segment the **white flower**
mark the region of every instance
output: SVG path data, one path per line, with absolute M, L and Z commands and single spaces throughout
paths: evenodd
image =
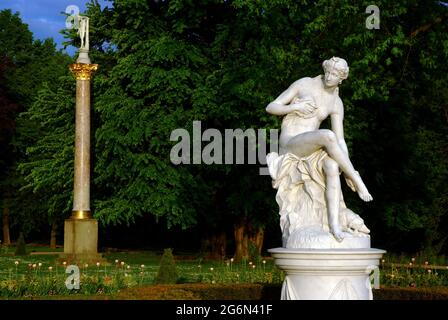
M 411 261 L 409 264 L 409 266 L 412 266 L 413 265 Z
M 413 262 L 415 262 L 415 258 L 414 257 L 410 260 Z
M 263 260 L 262 263 L 265 264 L 266 264 L 266 260 Z
M 119 263 L 119 260 L 117 259 L 116 258 L 115 263 Z
M 252 262 L 249 262 L 249 265 L 252 265 Z
M 96 265 L 98 268 L 100 266 L 100 262 L 97 262 Z
M 127 269 L 130 269 L 131 268 L 130 265 L 127 265 Z
M 53 268 L 51 266 L 47 268 L 49 269 L 47 270 L 52 271 Z
M 33 264 L 32 267 L 35 268 L 36 268 L 36 264 Z
M 234 262 L 234 258 L 231 258 L 230 261 L 233 262 Z
M 215 280 L 212 280 L 212 284 L 215 284 Z
M 15 265 L 18 265 L 19 263 L 19 261 L 15 261 Z
M 42 265 L 42 263 L 38 263 L 38 266 L 41 267 Z
M 64 266 L 68 263 L 64 261 L 63 264 Z
M 87 267 L 90 265 L 86 264 L 84 266 L 85 268 L 89 268 Z
M 143 264 L 139 267 L 144 268 L 146 266 Z
M 382 259 L 382 263 L 386 262 L 385 261 L 385 259 Z
M 210 271 L 213 271 L 215 269 L 212 267 L 210 267 Z
M 256 265 L 252 265 L 252 268 L 255 269 L 256 267 Z
M 433 271 L 430 269 L 428 269 L 428 273 L 431 273 Z
M 430 263 L 427 261 L 425 261 L 425 265 L 428 265 Z
M 122 261 L 119 263 L 123 266 L 125 263 L 126 262 Z

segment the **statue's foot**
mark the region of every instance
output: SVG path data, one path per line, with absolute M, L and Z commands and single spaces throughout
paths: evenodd
M 363 182 L 358 172 L 355 173 L 358 175 L 359 179 L 357 182 L 357 192 L 359 196 L 363 201 L 368 202 L 373 200 L 373 198 L 368 191 L 367 188 Z
M 361 199 L 366 202 L 369 202 L 373 200 L 373 198 L 367 190 L 368 189 L 366 189 L 362 191 L 358 190 L 358 194 Z
M 331 227 L 330 230 L 333 235 L 338 242 L 342 242 L 345 236 L 343 231 L 338 227 Z

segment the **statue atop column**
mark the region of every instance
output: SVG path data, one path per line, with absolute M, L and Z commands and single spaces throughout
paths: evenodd
M 266 107 L 267 112 L 274 115 L 284 116 L 281 129 L 279 154 L 271 153 L 267 156 L 268 168 L 273 181 L 274 188 L 278 189 L 276 199 L 280 209 L 280 223 L 283 235 L 283 248 L 370 248 L 369 230 L 359 216 L 346 207 L 341 191 L 340 176 L 341 171 L 347 184 L 362 200 L 367 202 L 373 199 L 362 179 L 351 163 L 344 137 L 343 124 L 344 110 L 338 87 L 348 76 L 349 68 L 346 61 L 341 58 L 334 57 L 323 62 L 324 75 L 319 75 L 313 78 L 307 77 L 298 80 Z M 318 128 L 327 117 L 331 117 L 331 130 Z
M 79 34 L 81 40 L 81 44 L 80 49 L 83 49 L 89 51 L 89 18 L 85 16 L 79 16 L 79 23 L 78 36 Z
M 90 64 L 91 63 L 90 59 L 88 55 L 89 51 L 89 18 L 85 16 L 78 16 L 79 25 L 78 32 L 77 34 L 80 36 L 81 44 L 79 52 L 79 56 L 77 60 L 77 64 L 78 63 Z

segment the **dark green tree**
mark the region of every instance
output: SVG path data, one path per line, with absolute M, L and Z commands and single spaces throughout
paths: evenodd
M 260 248 L 259 239 L 267 225 L 277 224 L 277 210 L 269 177 L 258 176 L 258 167 L 247 165 L 173 165 L 168 157 L 173 143 L 168 139 L 175 128 L 192 129 L 192 121 L 201 120 L 203 130 L 210 128 L 280 128 L 280 120 L 265 113 L 265 106 L 298 78 L 320 74 L 322 61 L 332 56 L 344 57 L 350 64 L 350 75 L 339 90 L 345 106 L 345 134 L 353 161 L 374 196 L 374 203 L 364 204 L 346 189 L 346 202 L 364 218 L 374 234 L 374 244 L 396 250 L 443 249 L 447 223 L 447 115 L 446 99 L 448 46 L 447 9 L 434 1 L 378 1 L 381 17 L 380 29 L 367 29 L 365 9 L 369 2 L 298 1 L 141 1 L 113 1 L 113 7 L 101 9 L 97 1 L 92 1 L 87 12 L 92 22 L 92 57 L 101 67 L 94 81 L 95 141 L 95 215 L 105 224 L 134 223 L 139 216 L 152 215 L 169 227 L 176 225 L 186 228 L 198 224 L 213 235 L 233 229 L 236 239 L 237 257 L 247 257 L 250 240 Z
M 36 98 L 39 91 L 46 82 L 49 88 L 56 90 L 58 83 L 57 79 L 62 75 L 67 73 L 68 56 L 56 49 L 56 44 L 50 39 L 43 41 L 33 39 L 32 33 L 28 30 L 28 26 L 22 22 L 18 13 L 13 14 L 10 10 L 1 10 L 0 15 L 0 41 L 3 45 L 0 49 L 0 58 L 4 66 L 5 62 L 8 67 L 1 70 L 1 92 L 8 97 L 15 107 L 13 113 L 2 106 L 1 114 L 8 114 L 10 133 L 6 135 L 7 139 L 3 141 L 1 159 L 5 162 L 0 168 L 0 189 L 3 214 L 4 230 L 9 229 L 9 219 L 13 225 L 18 225 L 26 233 L 32 229 L 37 229 L 40 225 L 39 221 L 45 221 L 47 207 L 38 212 L 36 210 L 41 202 L 42 194 L 38 195 L 30 192 L 33 188 L 23 188 L 26 183 L 17 168 L 18 163 L 26 161 L 25 156 L 26 148 L 32 145 L 40 136 L 41 123 L 22 117 L 17 121 L 17 115 L 21 112 L 27 112 Z
M 74 79 L 71 74 L 57 79 L 60 88 L 53 90 L 47 83 L 42 87 L 29 110 L 20 114 L 18 122 L 32 122 L 37 136 L 35 142 L 26 148 L 26 155 L 17 167 L 23 178 L 23 184 L 20 191 L 23 194 L 33 194 L 32 199 L 39 198 L 37 202 L 26 202 L 21 205 L 24 213 L 17 212 L 22 222 L 26 221 L 25 225 L 37 225 L 42 224 L 49 225 L 55 228 L 70 214 L 72 202 L 74 155 L 74 112 L 75 96 Z

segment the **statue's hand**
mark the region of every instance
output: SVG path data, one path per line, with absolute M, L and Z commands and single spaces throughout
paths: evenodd
M 317 108 L 317 107 L 314 101 L 310 99 L 303 99 L 301 100 L 297 99 L 294 103 L 290 105 L 292 109 L 292 110 L 297 111 L 300 113 L 304 115 L 307 115 L 313 113 Z
M 356 192 L 356 189 L 354 184 L 353 181 L 344 174 L 344 177 L 346 182 L 350 189 L 354 192 Z M 360 174 L 357 172 L 356 170 L 356 174 Z

